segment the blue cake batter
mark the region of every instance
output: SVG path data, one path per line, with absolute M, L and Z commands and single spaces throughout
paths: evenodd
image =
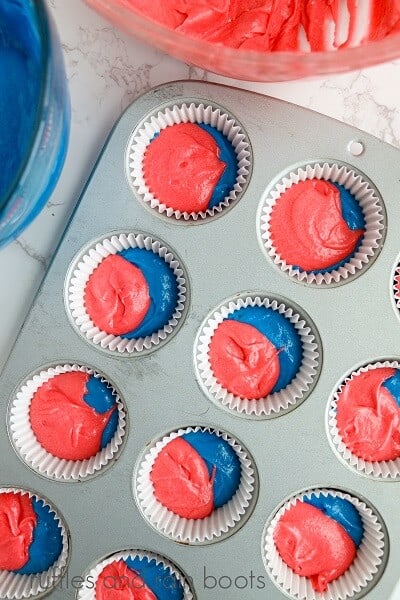
M 83 399 L 88 405 L 95 409 L 97 413 L 101 414 L 105 413 L 116 405 L 116 399 L 110 387 L 98 377 L 92 375 L 86 384 L 87 392 L 84 396 Z M 101 442 L 101 448 L 105 448 L 114 436 L 117 429 L 119 416 L 118 410 L 114 410 L 103 432 Z
M 312 494 L 310 499 L 304 497 L 304 502 L 312 505 L 320 510 L 326 515 L 333 519 L 343 527 L 354 542 L 357 548 L 360 546 L 364 534 L 364 530 L 360 514 L 354 505 L 349 501 L 336 496 L 329 495 L 327 496 Z
M 151 251 L 145 249 L 135 248 L 131 248 L 121 252 L 120 256 L 134 265 L 141 270 L 148 284 L 151 303 L 149 309 L 142 322 L 137 328 L 128 333 L 121 335 L 122 338 L 133 339 L 149 336 L 161 329 L 166 325 L 173 314 L 177 305 L 178 299 L 178 283 L 173 271 L 163 258 Z
M 1 0 L 0 5 L 0 160 L 1 167 L 0 180 L 0 211 L 3 202 L 11 192 L 26 162 L 35 132 L 41 95 L 41 70 L 42 50 L 40 40 L 35 31 L 36 18 L 34 4 L 31 0 Z
M 228 502 L 234 495 L 239 487 L 241 475 L 241 468 L 239 459 L 236 453 L 228 443 L 220 437 L 215 434 L 205 431 L 198 431 L 185 434 L 181 437 L 191 445 L 202 458 L 206 464 L 210 478 L 215 468 L 215 476 L 213 484 L 214 502 L 214 508 L 219 508 Z
M 43 500 L 31 499 L 33 509 L 37 517 L 37 523 L 33 533 L 33 539 L 29 549 L 29 558 L 27 563 L 20 569 L 14 572 L 20 574 L 31 575 L 45 572 L 56 562 L 60 555 L 63 547 L 61 529 L 55 515 L 48 506 L 45 506 Z

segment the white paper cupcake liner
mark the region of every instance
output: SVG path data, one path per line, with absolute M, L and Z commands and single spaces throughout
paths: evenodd
M 392 298 L 394 307 L 397 317 L 400 317 L 400 267 L 399 260 L 397 260 L 396 265 L 393 272 L 391 282 L 392 280 Z
M 182 324 L 187 302 L 187 278 L 179 260 L 171 251 L 158 240 L 148 235 L 140 233 L 131 233 L 117 232 L 85 249 L 73 263 L 66 280 L 65 301 L 68 314 L 73 325 L 86 340 L 98 348 L 122 355 L 130 355 L 156 349 L 176 332 L 178 328 Z M 109 256 L 131 248 L 135 247 L 154 252 L 164 259 L 172 270 L 176 278 L 178 286 L 178 300 L 173 314 L 165 326 L 149 336 L 133 339 L 129 339 L 107 333 L 101 330 L 94 324 L 86 310 L 84 299 L 85 290 L 89 277 L 104 259 Z
M 248 181 L 250 168 L 250 145 L 242 126 L 229 114 L 220 108 L 209 105 L 190 103 L 178 105 L 174 104 L 148 118 L 133 135 L 129 143 L 126 158 L 126 171 L 128 180 L 135 194 L 139 200 L 162 215 L 186 222 L 190 221 L 201 222 L 205 219 L 220 214 L 239 199 Z M 210 125 L 220 131 L 231 142 L 237 157 L 237 175 L 235 184 L 229 195 L 218 205 L 201 212 L 182 212 L 168 207 L 162 203 L 152 194 L 145 181 L 143 169 L 143 161 L 146 150 L 154 136 L 169 126 L 182 123 L 197 123 Z
M 360 598 L 370 591 L 377 582 L 383 571 L 387 560 L 388 545 L 386 528 L 375 510 L 358 498 L 347 493 L 336 490 L 321 488 L 314 488 L 295 495 L 283 503 L 268 521 L 264 529 L 262 540 L 262 551 L 265 568 L 274 584 L 284 593 L 296 600 L 345 600 L 349 598 Z M 310 498 L 312 494 L 325 496 L 332 495 L 350 501 L 360 513 L 364 530 L 364 534 L 355 559 L 349 569 L 338 578 L 329 583 L 326 592 L 316 592 L 308 578 L 296 574 L 282 559 L 274 543 L 273 534 L 278 521 L 287 510 L 305 497 Z
M 156 530 L 175 541 L 188 544 L 205 544 L 217 541 L 231 534 L 248 519 L 255 504 L 257 493 L 257 475 L 253 462 L 248 453 L 235 439 L 225 432 L 208 427 L 195 426 L 177 430 L 170 433 L 152 445 L 141 458 L 134 476 L 134 490 L 139 507 L 144 517 Z M 238 488 L 231 500 L 221 507 L 214 510 L 211 515 L 203 519 L 188 519 L 180 517 L 161 504 L 154 496 L 154 488 L 150 478 L 155 460 L 162 449 L 172 440 L 188 432 L 206 431 L 214 433 L 230 444 L 238 456 L 241 467 L 241 480 Z
M 101 375 L 89 367 L 73 364 L 65 364 L 48 368 L 33 375 L 23 384 L 11 401 L 9 409 L 9 431 L 12 442 L 16 451 L 25 463 L 43 476 L 53 479 L 68 481 L 81 481 L 100 472 L 104 467 L 108 465 L 119 455 L 123 443 L 126 430 L 126 412 L 123 404 L 118 394 L 111 384 Z M 30 407 L 34 395 L 43 384 L 56 376 L 68 372 L 84 372 L 99 378 L 109 386 L 114 395 L 119 416 L 117 429 L 111 441 L 94 456 L 83 460 L 71 460 L 61 459 L 47 452 L 36 438 L 30 423 Z
M 385 213 L 382 201 L 377 191 L 363 175 L 342 164 L 323 162 L 318 162 L 303 166 L 289 172 L 268 190 L 262 202 L 261 211 L 260 233 L 262 246 L 275 265 L 295 280 L 306 284 L 325 285 L 343 283 L 353 278 L 373 262 L 382 246 L 385 226 Z M 314 178 L 321 179 L 337 183 L 344 186 L 354 196 L 361 206 L 365 220 L 365 234 L 357 251 L 345 264 L 330 272 L 320 273 L 302 271 L 287 262 L 278 254 L 271 239 L 270 222 L 271 214 L 275 205 L 283 193 L 296 183 Z
M 227 300 L 215 311 L 205 319 L 197 336 L 194 349 L 194 356 L 196 376 L 205 394 L 217 405 L 233 412 L 237 415 L 249 418 L 269 418 L 278 416 L 300 404 L 312 390 L 318 379 L 322 358 L 322 347 L 317 330 L 308 316 L 303 317 L 299 312 L 286 304 L 286 300 L 279 298 L 269 298 L 265 296 L 244 294 Z M 288 319 L 294 326 L 301 340 L 303 353 L 303 358 L 299 371 L 290 384 L 283 389 L 260 399 L 250 399 L 237 396 L 227 390 L 219 383 L 214 375 L 209 359 L 209 349 L 212 337 L 221 322 L 237 310 L 249 306 L 263 306 L 277 311 Z
M 64 573 L 68 563 L 69 557 L 69 535 L 66 524 L 54 506 L 44 498 L 31 491 L 18 488 L 1 487 L 0 493 L 18 493 L 27 494 L 30 498 L 43 501 L 45 506 L 49 507 L 54 514 L 61 530 L 62 542 L 63 547 L 60 555 L 54 564 L 46 571 L 39 574 L 27 575 L 23 575 L 7 571 L 0 571 L 0 598 L 10 600 L 19 600 L 25 598 L 36 598 L 46 594 L 52 590 L 57 584 Z
M 133 559 L 137 557 L 142 558 L 154 559 L 157 565 L 160 564 L 172 575 L 174 575 L 183 588 L 184 593 L 183 600 L 195 600 L 194 594 L 186 578 L 176 565 L 163 556 L 153 552 L 134 549 L 136 550 L 128 550 L 114 553 L 95 565 L 86 572 L 83 577 L 84 581 L 82 588 L 77 591 L 76 596 L 76 600 L 96 600 L 95 588 L 98 577 L 106 566 L 112 563 L 129 558 Z
M 357 456 L 350 451 L 344 443 L 337 427 L 336 415 L 337 413 L 337 403 L 339 400 L 339 395 L 345 385 L 357 375 L 373 369 L 384 367 L 399 369 L 400 364 L 396 359 L 376 362 L 363 366 L 357 370 L 353 371 L 342 380 L 336 387 L 328 403 L 326 416 L 327 420 L 327 428 L 328 438 L 331 446 L 338 458 L 346 465 L 359 474 L 378 480 L 385 481 L 393 481 L 400 480 L 400 457 L 394 460 L 377 462 L 367 461 Z

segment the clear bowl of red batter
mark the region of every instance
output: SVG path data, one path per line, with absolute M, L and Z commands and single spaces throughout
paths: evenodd
M 86 0 L 87 3 L 116 25 L 148 43 L 184 61 L 213 72 L 238 79 L 257 81 L 279 81 L 347 71 L 376 64 L 400 56 L 400 0 Z

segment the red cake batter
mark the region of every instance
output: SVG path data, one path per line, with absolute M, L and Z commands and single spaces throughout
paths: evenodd
M 144 155 L 143 166 L 145 181 L 155 198 L 161 203 L 172 209 L 190 213 L 203 211 L 207 209 L 215 187 L 226 167 L 225 163 L 219 159 L 220 151 L 218 145 L 212 136 L 196 124 L 188 123 L 182 123 L 168 127 L 160 132 L 159 136 L 150 143 Z
M 101 440 L 104 429 L 115 407 L 102 414 L 98 413 L 82 399 L 86 391 L 86 384 L 90 375 L 79 371 L 57 375 L 41 386 L 33 396 L 30 408 L 30 422 L 34 435 L 46 451 L 61 459 L 72 460 L 83 460 L 96 455 L 101 448 Z
M 259 399 L 268 395 L 274 387 L 279 378 L 280 368 L 278 356 L 279 352 L 271 342 L 254 327 L 250 325 L 231 320 L 225 320 L 217 328 L 211 340 L 209 354 L 209 358 L 212 370 L 218 382 L 231 393 L 244 398 Z
M 370 23 L 368 34 L 368 40 L 378 40 L 383 38 L 392 33 L 400 31 L 400 0 L 375 0 L 372 4 Z M 357 0 L 352 0 L 353 4 Z
M 131 263 L 118 255 L 110 255 L 104 259 L 89 277 L 85 290 L 84 301 L 87 312 L 94 324 L 101 330 L 114 335 L 119 335 L 127 333 L 137 328 L 142 322 L 148 311 L 151 302 L 147 282 L 141 270 Z
M 351 230 L 342 216 L 339 190 L 333 185 L 325 180 L 311 179 L 295 184 L 282 194 L 273 208 L 270 219 L 271 239 L 278 255 L 288 264 L 300 267 L 303 271 L 323 270 L 341 262 L 352 254 L 365 230 Z
M 96 600 L 158 600 L 154 594 L 145 584 L 141 577 L 135 572 L 130 569 L 123 560 L 109 564 L 102 570 L 97 579 L 95 588 Z
M 204 461 L 192 447 L 191 445 L 181 438 L 177 437 L 166 445 L 156 458 L 150 477 L 154 487 L 154 494 L 158 501 L 170 510 L 181 517 L 189 519 L 200 519 L 209 516 L 213 510 L 213 477 L 209 477 L 208 469 Z
M 328 584 L 343 574 L 351 565 L 356 555 L 356 547 L 352 539 L 341 525 L 318 509 L 308 503 L 298 502 L 285 512 L 277 524 L 274 533 L 274 541 L 279 553 L 283 560 L 296 574 L 309 578 L 315 591 L 324 592 L 327 588 Z
M 400 410 L 392 395 L 382 384 L 390 377 L 395 374 L 395 369 L 389 368 L 378 368 L 369 370 L 353 377 L 344 387 L 340 393 L 337 405 L 337 427 L 345 445 L 356 455 L 368 461 L 382 461 L 393 460 L 400 457 Z
M 22 568 L 29 560 L 29 548 L 33 539 L 33 531 L 36 526 L 37 518 L 28 495 L 15 493 L 0 493 L 0 570 L 17 570 Z
M 263 52 L 308 50 L 321 51 L 344 47 L 355 46 L 383 38 L 400 30 L 400 0 L 347 0 L 347 6 L 339 0 L 151 0 L 118 0 L 121 5 L 133 9 L 154 21 L 184 34 L 192 38 L 197 38 L 231 47 Z

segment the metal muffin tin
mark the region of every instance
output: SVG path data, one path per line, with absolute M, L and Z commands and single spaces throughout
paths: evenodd
M 48 498 L 62 512 L 71 532 L 71 558 L 67 578 L 48 598 L 73 600 L 80 575 L 97 559 L 126 548 L 150 549 L 171 559 L 192 579 L 198 599 L 277 600 L 284 597 L 267 576 L 260 549 L 264 526 L 271 513 L 287 497 L 312 486 L 346 489 L 375 506 L 387 526 L 390 542 L 387 566 L 381 578 L 365 597 L 369 600 L 388 600 L 399 576 L 400 548 L 399 483 L 387 483 L 364 478 L 342 464 L 331 450 L 326 433 L 326 405 L 337 381 L 354 366 L 379 359 L 400 357 L 400 324 L 392 305 L 391 275 L 400 250 L 400 151 L 349 126 L 282 101 L 220 85 L 189 81 L 166 84 L 141 96 L 126 111 L 114 129 L 90 179 L 19 336 L 1 378 L 1 427 L 0 444 L 1 486 L 27 487 Z M 206 315 L 229 296 L 255 290 L 284 297 L 300 306 L 313 319 L 323 343 L 323 363 L 319 381 L 308 398 L 294 410 L 270 421 L 242 419 L 217 407 L 203 393 L 196 381 L 193 360 L 193 348 L 198 330 Z M 257 215 L 262 196 L 271 182 L 293 165 L 325 160 L 344 162 L 366 174 L 382 196 L 387 214 L 386 240 L 374 264 L 355 279 L 339 286 L 321 289 L 296 283 L 274 265 L 259 246 Z M 181 328 L 168 343 L 148 354 L 123 357 L 109 354 L 88 344 L 72 327 L 63 302 L 65 278 L 73 258 L 88 242 L 121 228 L 126 231 L 144 231 L 167 242 L 177 251 L 190 278 L 190 307 Z M 221 216 L 197 225 L 160 218 L 137 201 L 125 176 L 126 149 L 133 131 L 150 113 L 174 102 L 207 102 L 227 109 L 244 127 L 252 146 L 253 162 L 248 185 L 239 201 Z M 188 547 L 165 538 L 147 525 L 136 505 L 131 483 L 137 461 L 147 444 L 169 430 L 197 424 L 220 427 L 244 443 L 253 457 L 259 474 L 259 497 L 254 511 L 245 525 L 228 538 L 210 545 Z M 128 408 L 130 426 L 126 444 L 118 460 L 103 474 L 82 483 L 62 483 L 43 478 L 23 464 L 15 453 L 7 433 L 7 405 L 16 388 L 30 372 L 54 362 L 88 364 L 101 371 L 116 384 Z M 361 142 L 365 149 L 358 157 L 359 146 L 350 142 Z

